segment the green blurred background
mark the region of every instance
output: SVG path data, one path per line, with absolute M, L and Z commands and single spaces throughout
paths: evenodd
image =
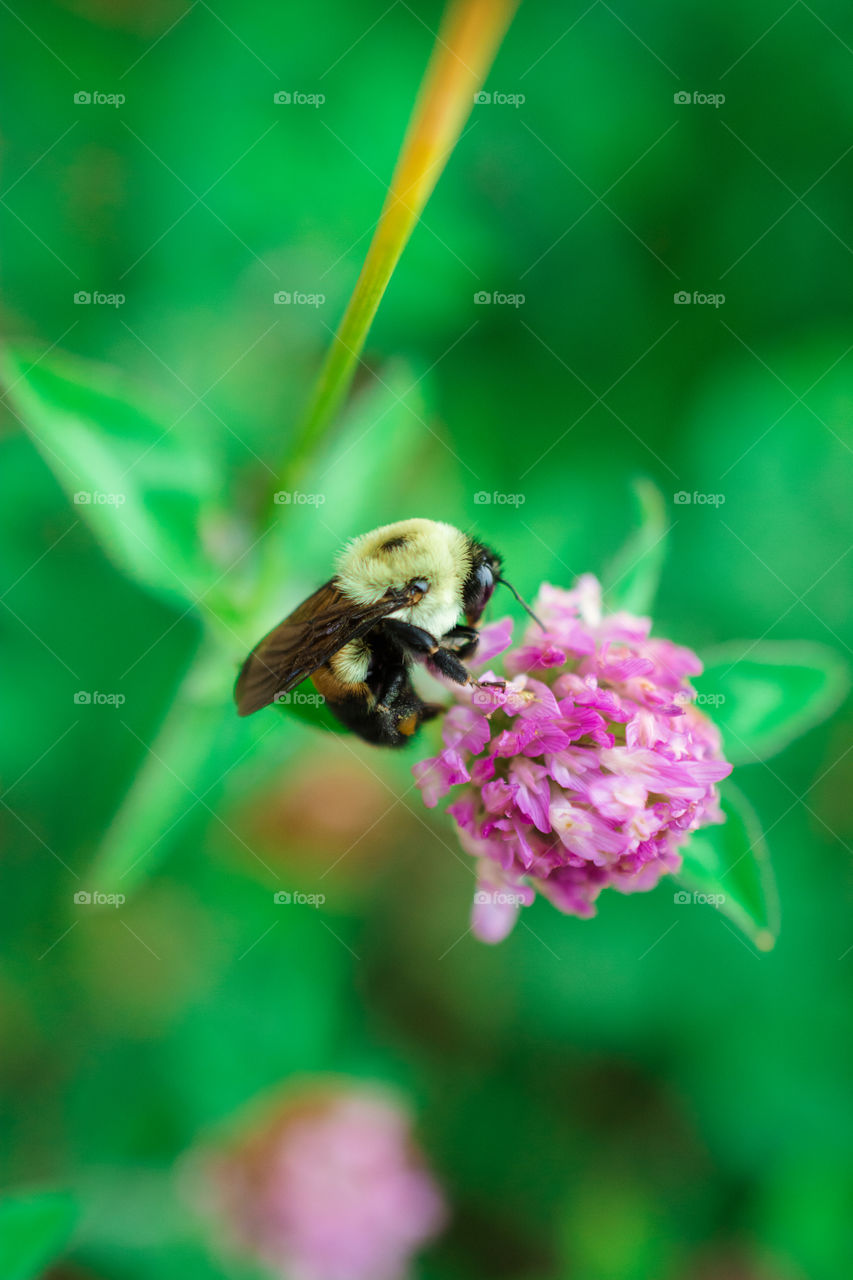
M 449 826 L 408 789 L 412 756 L 390 759 L 270 713 L 238 723 L 221 680 L 178 751 L 187 785 L 156 769 L 137 812 L 153 822 L 137 884 L 121 909 L 77 909 L 73 893 L 100 887 L 90 869 L 105 831 L 153 748 L 201 636 L 193 609 L 135 583 L 108 559 L 11 411 L 3 410 L 0 485 L 4 733 L 1 738 L 3 1185 L 70 1187 L 84 1209 L 64 1277 L 140 1280 L 247 1275 L 214 1254 L 174 1186 L 174 1164 L 213 1126 L 292 1073 L 334 1072 L 395 1082 L 412 1098 L 421 1142 L 454 1208 L 451 1229 L 417 1264 L 422 1278 L 517 1277 L 521 1280 L 834 1280 L 850 1271 L 851 1141 L 850 706 L 773 760 L 736 771 L 768 830 L 784 913 L 777 950 L 761 956 L 709 907 L 679 912 L 668 888 L 633 898 L 606 896 L 594 923 L 568 919 L 539 902 L 509 940 L 493 950 L 466 936 L 472 877 Z M 387 519 L 424 514 L 476 529 L 501 549 L 520 590 L 604 568 L 632 528 L 631 480 L 649 475 L 666 495 L 672 542 L 656 613 L 657 631 L 699 649 L 741 637 L 818 640 L 850 656 L 853 428 L 850 219 L 853 17 L 841 0 L 695 6 L 523 3 L 485 88 L 525 102 L 478 104 L 381 306 L 355 392 L 353 440 L 383 411 L 388 439 L 318 466 L 323 504 L 290 507 L 274 587 L 244 587 L 271 623 L 321 580 L 341 540 Z M 441 12 L 440 4 L 320 1 L 309 6 L 175 0 L 70 0 L 2 7 L 2 314 L 4 335 L 120 368 L 129 387 L 212 465 L 209 529 L 227 583 L 254 563 L 250 518 L 262 509 L 366 250 Z M 235 609 L 224 640 L 234 670 L 260 619 Z M 278 888 L 326 893 L 322 910 L 275 907 Z M 75 705 L 77 690 L 121 692 L 125 705 Z M 322 106 L 274 104 L 277 90 L 325 94 Z M 325 295 L 321 306 L 274 304 L 276 291 Z M 74 304 L 79 291 L 125 295 L 123 305 Z M 74 103 L 77 92 L 126 95 L 122 106 Z M 524 295 L 520 306 L 475 303 L 477 292 Z M 725 296 L 720 305 L 674 302 L 678 291 Z M 722 105 L 673 99 L 692 93 L 726 95 Z M 724 502 L 675 502 L 678 493 L 723 495 Z

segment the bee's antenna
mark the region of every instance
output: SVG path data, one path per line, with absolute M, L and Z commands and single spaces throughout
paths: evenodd
M 545 626 L 521 596 L 511 583 L 502 576 L 498 576 L 494 581 L 506 585 L 516 599 L 530 616 L 540 627 L 544 631 L 546 630 Z

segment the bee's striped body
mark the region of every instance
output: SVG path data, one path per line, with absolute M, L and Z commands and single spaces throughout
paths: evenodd
M 472 680 L 461 659 L 473 652 L 477 639 L 475 630 L 501 570 L 498 555 L 448 524 L 413 518 L 382 527 L 353 540 L 340 555 L 335 576 L 261 641 L 245 661 L 234 691 L 240 715 L 250 715 L 309 676 L 338 719 L 369 742 L 399 746 L 412 738 L 421 723 L 441 708 L 423 702 L 411 683 L 411 663 L 416 658 L 462 684 Z

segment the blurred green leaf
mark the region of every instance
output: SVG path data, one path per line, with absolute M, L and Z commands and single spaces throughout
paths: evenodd
M 151 873 L 165 855 L 183 819 L 194 811 L 198 817 L 210 812 L 215 781 L 205 789 L 205 775 L 212 757 L 223 753 L 237 719 L 230 695 L 234 675 L 224 651 L 211 645 L 199 651 L 153 743 L 147 748 L 136 776 L 103 839 L 92 870 L 95 884 L 105 892 L 125 892 Z
M 649 479 L 639 478 L 634 483 L 633 488 L 639 516 L 639 524 L 603 573 L 603 585 L 608 607 L 641 615 L 647 614 L 652 610 L 666 556 L 668 530 L 664 497 Z
M 754 644 L 736 641 L 716 648 L 704 655 L 705 673 L 695 681 L 700 703 L 704 703 L 723 732 L 726 758 L 736 765 L 768 758 L 784 749 L 789 743 L 831 715 L 847 694 L 849 682 L 846 664 L 832 649 L 812 642 L 764 641 Z
M 565 1276 L 581 1275 L 586 1280 L 646 1280 L 650 1276 L 673 1274 L 672 1257 L 675 1252 L 672 1230 L 668 1226 L 651 1188 L 639 1181 L 631 1182 L 621 1173 L 597 1167 L 585 1182 L 580 1175 L 573 1187 L 558 1224 L 558 1239 L 561 1255 L 565 1260 Z
M 282 576 L 300 574 L 313 591 L 319 581 L 330 576 L 332 558 L 343 540 L 370 527 L 400 517 L 400 494 L 408 494 L 417 482 L 419 457 L 437 443 L 436 436 L 426 424 L 427 411 L 418 377 L 407 362 L 395 361 L 382 370 L 382 376 L 357 393 L 347 406 L 339 431 L 286 481 L 295 487 L 276 496 L 274 507 L 275 531 L 260 544 L 259 551 L 265 558 L 262 592 L 269 597 L 281 589 Z
M 11 347 L 3 355 L 0 373 L 10 400 L 44 458 L 109 557 L 132 579 L 174 602 L 175 598 L 193 605 L 219 574 L 207 561 L 201 539 L 204 512 L 218 486 L 204 450 L 192 448 L 178 423 L 163 423 L 132 400 L 117 370 L 55 353 L 40 358 Z
M 702 894 L 723 896 L 720 909 L 760 950 L 771 950 L 779 931 L 779 907 L 775 878 L 760 820 L 746 797 L 727 780 L 721 786 L 721 806 L 726 818 L 725 824 L 706 828 L 692 837 L 684 852 L 682 869 L 677 878 L 688 890 Z
M 405 476 L 411 474 L 418 451 L 436 440 L 427 423 L 427 409 L 421 381 L 407 361 L 394 361 L 383 367 L 380 375 L 351 400 L 341 427 L 314 457 L 306 473 L 306 488 L 322 495 L 337 527 L 350 528 L 363 519 L 378 495 L 384 491 L 397 495 Z
M 0 1200 L 0 1276 L 5 1280 L 28 1280 L 41 1274 L 44 1268 L 63 1251 L 72 1231 L 77 1215 L 77 1205 L 70 1195 L 58 1192 L 46 1192 L 37 1194 L 8 1196 Z

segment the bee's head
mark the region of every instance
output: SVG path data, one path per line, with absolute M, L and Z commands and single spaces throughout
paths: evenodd
M 502 562 L 500 555 L 481 543 L 472 540 L 470 546 L 472 557 L 471 569 L 463 585 L 463 610 L 468 626 L 476 626 L 480 621 L 483 613 L 492 595 L 496 584 L 501 583 L 509 589 L 525 610 L 544 630 L 543 625 L 511 584 L 501 574 Z
M 468 626 L 477 626 L 493 593 L 495 585 L 499 578 L 501 566 L 501 557 L 482 543 L 472 542 L 471 546 L 472 556 L 471 568 L 463 584 L 462 597 L 464 615 Z

